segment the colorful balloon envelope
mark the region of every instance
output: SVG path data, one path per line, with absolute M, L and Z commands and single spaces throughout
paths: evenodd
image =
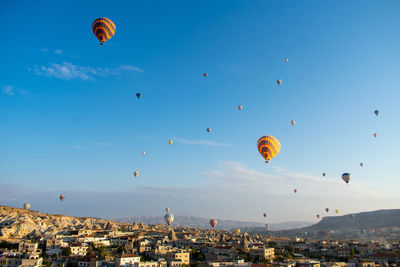
M 343 173 L 342 176 L 343 181 L 347 182 L 345 183 L 348 184 L 351 179 L 351 177 L 352 177 L 350 173 Z
M 209 222 L 212 228 L 216 228 L 215 227 L 217 224 L 218 223 L 216 219 L 211 219 L 210 222 Z
M 137 93 L 136 96 L 139 100 L 141 97 L 141 93 Z
M 289 62 L 288 58 L 286 58 L 285 61 L 287 64 Z
M 266 219 L 267 215 L 266 212 L 265 214 L 264 212 L 263 215 Z
M 174 144 L 173 143 L 172 139 L 171 141 L 170 139 L 168 143 L 170 144 L 168 145 L 170 145 Z
M 293 120 L 291 120 L 291 125 L 294 126 L 296 122 Z
M 165 210 L 168 214 L 170 212 L 170 208 L 166 208 Z
M 239 228 L 235 230 L 236 235 L 237 234 L 240 234 L 241 230 Z
M 377 117 L 379 114 L 379 110 L 375 110 L 374 112 Z
M 203 73 L 203 77 L 205 78 L 209 75 L 207 73 Z
M 64 195 L 60 195 L 59 197 L 62 202 L 65 198 L 65 196 Z
M 135 177 L 138 177 L 139 176 L 139 172 L 138 171 L 134 171 L 134 173 L 133 173 Z
M 268 163 L 270 159 L 276 157 L 279 153 L 281 149 L 281 145 L 279 141 L 275 137 L 271 136 L 263 136 L 258 140 L 257 145 L 257 147 L 259 152 L 265 160 L 266 163 Z
M 320 215 L 318 214 L 315 216 L 318 218 L 320 218 Z
M 146 155 L 146 151 L 142 151 L 142 155 Z
M 171 224 L 174 220 L 174 215 L 170 213 L 166 213 L 168 214 L 165 214 L 164 218 L 165 222 L 169 225 L 171 225 Z
M 295 192 L 293 193 L 297 193 L 298 192 L 297 189 L 292 190 Z
M 94 34 L 98 39 L 99 40 L 101 45 L 102 45 L 108 40 L 115 34 L 116 28 L 115 24 L 109 19 L 104 17 L 95 20 L 92 25 L 92 29 Z
M 210 133 L 211 132 L 211 128 L 207 128 L 207 132 Z
M 339 212 L 338 208 L 337 210 L 336 208 L 335 213 L 338 214 Z
M 328 213 L 329 212 L 329 208 L 327 208 L 324 210 Z
M 278 79 L 277 82 L 278 85 L 281 85 L 282 84 L 282 80 Z
M 376 138 L 377 137 L 377 133 L 375 133 L 372 135 Z
M 29 210 L 31 206 L 29 203 L 25 203 L 23 206 L 23 208 Z

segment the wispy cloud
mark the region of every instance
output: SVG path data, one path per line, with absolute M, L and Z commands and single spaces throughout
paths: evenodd
M 43 47 L 42 49 L 41 47 L 41 52 L 46 53 L 52 53 L 56 55 L 61 55 L 63 54 L 63 50 L 61 49 L 57 49 L 51 50 L 47 48 Z
M 0 88 L 2 88 L 1 93 L 7 95 L 12 96 L 16 94 L 25 95 L 28 93 L 26 91 L 11 85 L 4 85 Z
M 34 66 L 33 70 L 35 74 L 41 76 L 52 77 L 64 80 L 72 80 L 76 79 L 85 80 L 94 80 L 95 77 L 103 77 L 113 75 L 119 75 L 124 72 L 128 72 L 132 71 L 137 72 L 144 72 L 143 70 L 137 67 L 130 65 L 122 65 L 115 68 L 92 67 L 76 65 L 70 62 L 64 62 L 60 64 L 52 63 L 48 66 Z
M 94 144 L 92 145 L 101 146 L 112 146 L 112 144 L 108 143 L 96 142 L 91 144 Z
M 180 143 L 185 144 L 202 145 L 209 146 L 226 147 L 230 147 L 233 145 L 229 144 L 228 144 L 216 142 L 205 140 L 192 140 L 181 138 L 175 138 L 174 140 Z
M 85 147 L 78 145 L 74 145 L 76 146 L 70 146 L 70 148 L 76 150 L 80 150 L 85 149 Z
M 62 55 L 63 54 L 63 50 L 61 49 L 56 49 L 52 52 L 57 55 Z

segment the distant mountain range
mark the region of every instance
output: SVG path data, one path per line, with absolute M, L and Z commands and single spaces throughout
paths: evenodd
M 311 226 L 294 229 L 269 232 L 275 236 L 296 237 L 305 237 L 319 239 L 378 239 L 380 238 L 398 240 L 400 237 L 400 209 L 392 209 L 388 210 L 381 210 L 351 214 L 340 216 L 331 216 L 325 217 L 319 222 Z M 261 232 L 253 229 L 255 231 L 248 231 L 251 232 Z
M 217 229 L 230 230 L 239 228 L 243 231 L 251 231 L 255 229 L 266 229 L 266 225 L 262 223 L 254 222 L 245 222 L 239 221 L 218 219 Z M 191 216 L 186 216 L 176 215 L 173 224 L 173 226 L 177 227 L 182 226 L 187 226 L 199 228 L 210 228 L 209 219 L 199 217 Z M 143 216 L 139 217 L 135 217 L 123 218 L 115 221 L 132 223 L 136 220 L 138 223 L 142 222 L 145 224 L 165 224 L 163 216 Z M 312 222 L 296 221 L 291 222 L 286 222 L 273 224 L 269 224 L 270 230 L 282 230 L 295 228 L 304 227 L 312 225 Z

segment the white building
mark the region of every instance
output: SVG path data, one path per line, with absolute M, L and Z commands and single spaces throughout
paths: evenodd
M 140 261 L 140 256 L 139 256 L 135 254 L 125 254 L 118 257 L 116 258 L 115 262 L 115 266 L 118 267 L 127 267 L 136 263 L 139 263 Z

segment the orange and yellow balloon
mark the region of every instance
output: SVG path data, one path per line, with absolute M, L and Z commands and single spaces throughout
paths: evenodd
M 115 34 L 116 28 L 115 24 L 109 19 L 104 17 L 96 19 L 93 23 L 92 28 L 94 35 L 99 39 L 101 46 Z
M 280 143 L 275 137 L 271 136 L 263 136 L 257 141 L 257 146 L 259 153 L 263 156 L 266 161 L 267 164 L 269 162 L 268 161 L 276 156 L 277 156 L 281 149 L 281 147 Z

